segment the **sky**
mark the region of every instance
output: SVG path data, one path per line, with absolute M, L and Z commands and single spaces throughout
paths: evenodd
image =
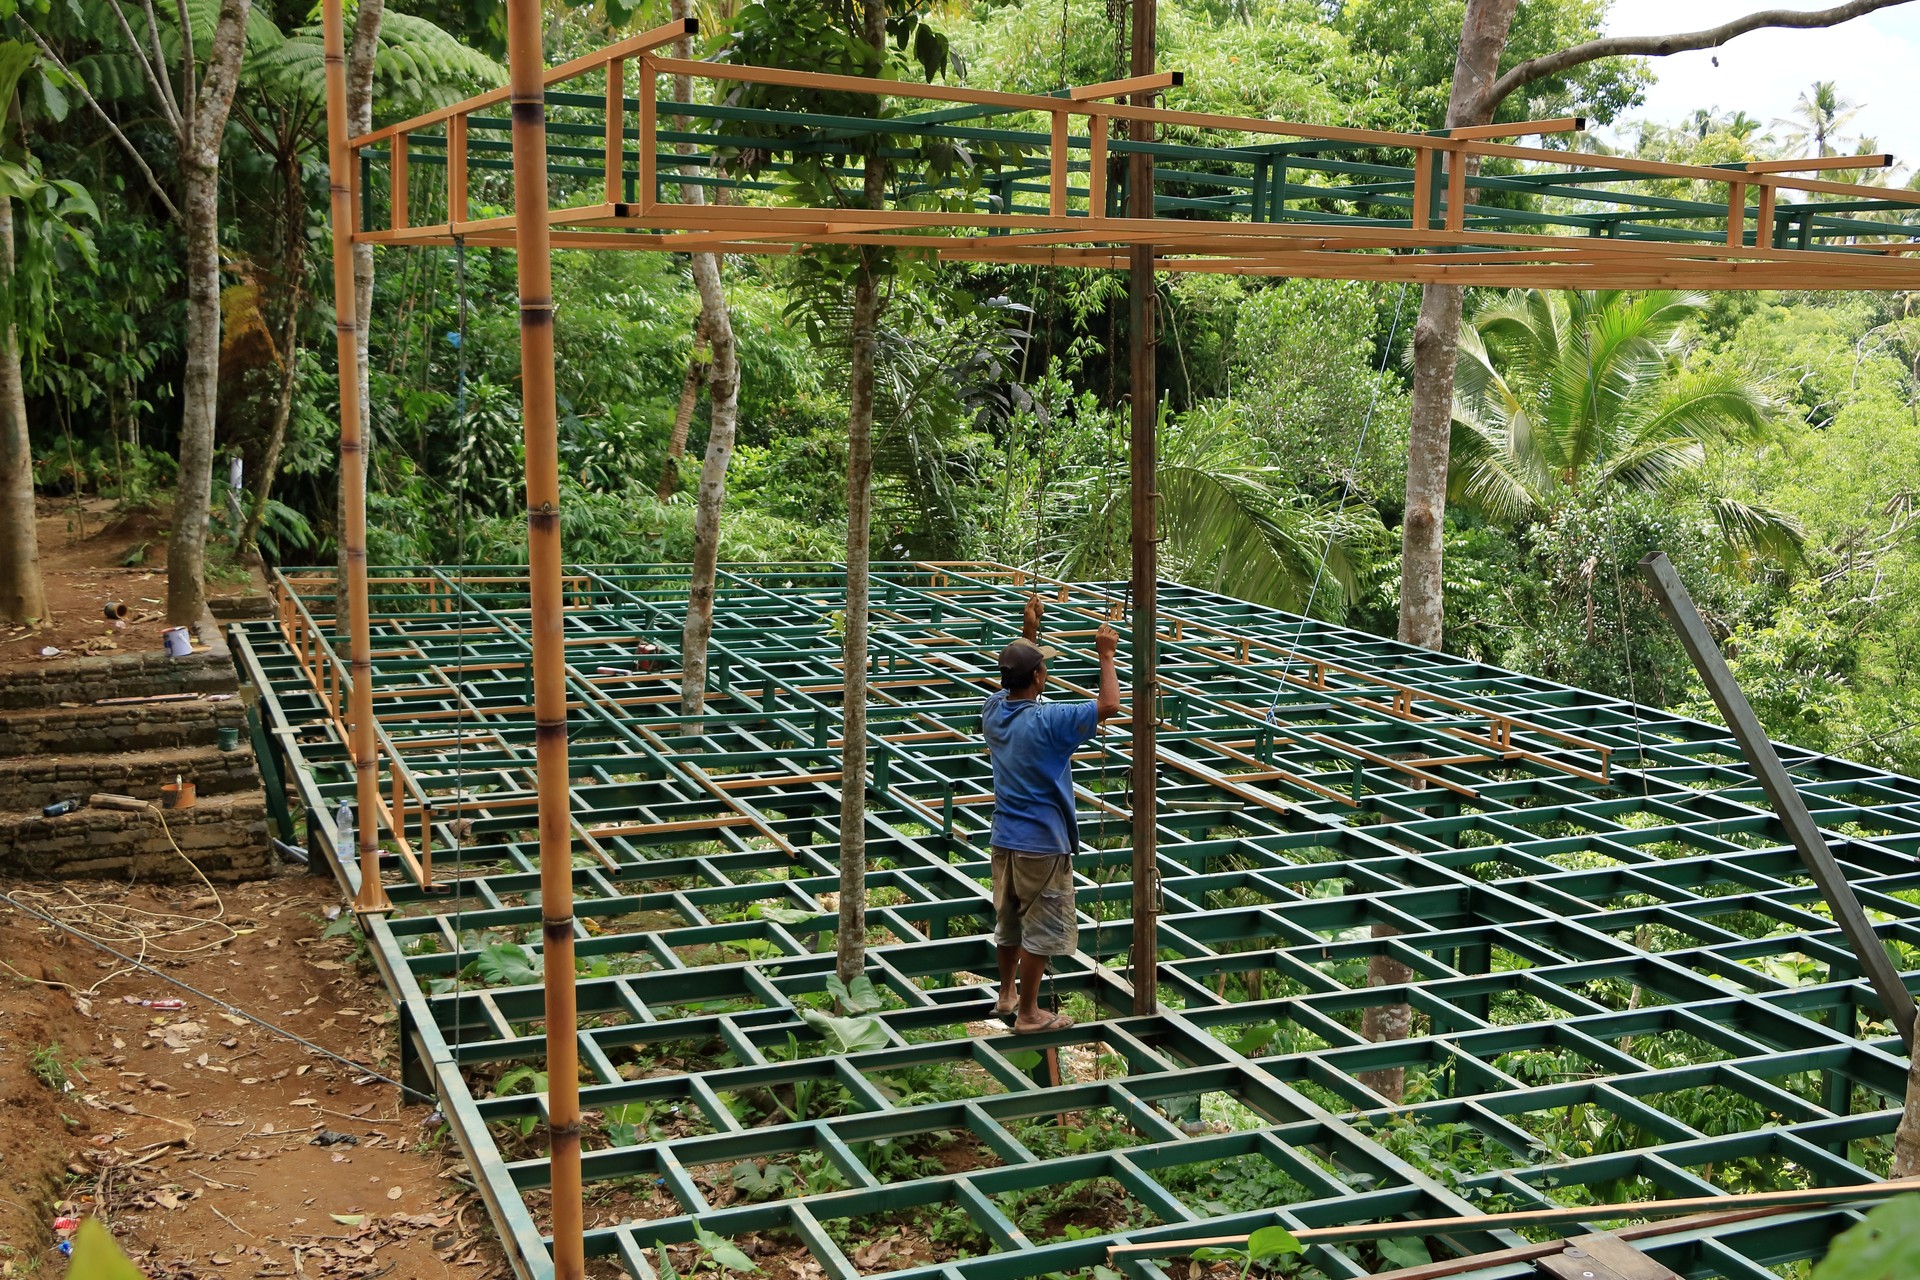
M 1843 95 L 1862 105 L 1849 130 L 1872 138 L 1910 173 L 1920 161 L 1920 3 L 1908 3 L 1825 30 L 1761 30 L 1740 36 L 1717 50 L 1684 53 L 1649 60 L 1658 79 L 1647 91 L 1645 104 L 1627 115 L 1675 124 L 1698 107 L 1715 107 L 1724 112 L 1743 109 L 1766 126 L 1790 112 L 1798 95 L 1817 80 L 1834 80 Z M 1612 0 L 1606 23 L 1607 34 L 1652 35 L 1707 28 L 1761 8 L 1821 9 L 1833 0 Z

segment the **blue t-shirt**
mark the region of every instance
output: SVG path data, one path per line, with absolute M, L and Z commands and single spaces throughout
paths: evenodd
M 1071 854 L 1078 848 L 1075 807 L 1070 778 L 1072 752 L 1096 734 L 1099 721 L 1095 702 L 1045 703 L 1030 698 L 1012 699 L 1003 690 L 988 696 L 983 711 L 983 730 L 992 763 L 995 805 L 990 837 L 993 847 L 1034 854 Z

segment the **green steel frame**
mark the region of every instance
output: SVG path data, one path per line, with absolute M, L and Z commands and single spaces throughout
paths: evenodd
M 869 958 L 886 1044 L 839 1053 L 800 1016 L 827 1006 L 837 868 L 840 569 L 817 564 L 722 567 L 706 718 L 695 728 L 675 714 L 683 567 L 571 567 L 565 593 L 583 1106 L 588 1112 L 588 1250 L 609 1273 L 654 1279 L 657 1243 L 685 1244 L 696 1229 L 803 1244 L 833 1280 L 881 1273 L 974 1280 L 1090 1274 L 1112 1242 L 1734 1192 L 1761 1182 L 1836 1187 L 1884 1178 L 1907 1067 L 1891 1025 L 1724 729 L 1175 584 L 1160 584 L 1162 1013 L 1134 1018 L 1119 974 L 1131 913 L 1126 732 L 1109 728 L 1075 763 L 1085 845 L 1075 860 L 1082 948 L 1052 979 L 1082 1024 L 1046 1037 L 986 1035 L 994 961 L 986 883 L 990 788 L 976 720 L 997 648 L 1018 631 L 1021 598 L 1038 585 L 1067 686 L 1091 679 L 1090 629 L 1130 621 L 1118 587 L 1041 581 L 997 565 L 876 566 Z M 397 822 L 383 865 L 393 912 L 365 917 L 372 954 L 400 1010 L 407 1082 L 437 1093 L 522 1275 L 546 1276 L 544 1161 L 521 1136 L 541 1118 L 542 1095 L 496 1087 L 545 1063 L 538 975 L 472 965 L 490 943 L 540 950 L 525 569 L 373 570 L 374 696 Z M 305 811 L 316 864 L 357 890 L 352 850 L 336 849 L 330 813 L 354 788 L 339 715 L 331 572 L 279 577 L 280 619 L 234 626 L 238 658 L 263 689 L 264 734 Z M 1911 989 L 1920 985 L 1920 782 L 1784 746 L 1781 753 Z M 1816 1208 L 1644 1238 L 1638 1246 L 1683 1276 L 1762 1280 L 1818 1253 L 1855 1215 Z M 1386 1266 L 1373 1244 L 1312 1247 L 1301 1274 L 1337 1280 Z M 1395 998 L 1412 1006 L 1413 1038 L 1368 1044 L 1362 1011 Z M 1528 1237 L 1489 1229 L 1428 1239 L 1435 1258 L 1504 1248 Z M 1035 1214 L 1035 1196 L 1078 1187 L 1096 1234 Z M 1409 967 L 1404 987 L 1368 988 L 1368 960 L 1382 955 Z M 745 1161 L 769 1180 L 759 1200 L 737 1198 L 726 1172 Z M 1117 1263 L 1134 1280 L 1166 1280 L 1165 1257 Z M 1373 1072 L 1404 1072 L 1406 1106 L 1390 1107 Z M 922 1244 L 910 1256 L 863 1247 L 904 1229 Z M 1266 1187 L 1258 1204 L 1223 1202 L 1230 1186 Z M 1471 1273 L 1483 1280 L 1532 1274 L 1513 1261 Z

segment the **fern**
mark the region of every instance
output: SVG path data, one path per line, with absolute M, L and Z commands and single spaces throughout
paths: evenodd
M 433 23 L 419 17 L 389 12 L 383 20 L 375 60 L 375 82 L 381 110 L 386 113 L 409 112 L 446 105 L 477 89 L 497 86 L 505 82 L 505 69 Z M 249 60 L 249 76 L 270 92 L 319 101 L 325 94 L 325 69 L 321 27 L 313 26 L 299 28 Z

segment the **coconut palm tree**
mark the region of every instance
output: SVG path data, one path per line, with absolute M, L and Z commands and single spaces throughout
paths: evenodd
M 1668 291 L 1639 293 L 1514 291 L 1493 296 L 1461 333 L 1449 475 L 1449 500 L 1495 523 L 1516 526 L 1541 520 L 1566 503 L 1607 486 L 1677 494 L 1699 481 L 1709 443 L 1760 434 L 1769 426 L 1773 406 L 1760 383 L 1745 372 L 1724 367 L 1701 372 L 1685 369 L 1685 325 L 1707 305 L 1701 295 Z M 1711 493 L 1705 504 L 1730 550 L 1789 558 L 1799 550 L 1801 532 L 1781 513 Z
M 1801 92 L 1790 115 L 1774 120 L 1775 125 L 1789 126 L 1783 141 L 1789 151 L 1796 152 L 1811 145 L 1813 157 L 1825 157 L 1841 154 L 1838 141 L 1847 125 L 1857 116 L 1861 106 L 1840 94 L 1834 81 L 1817 81 L 1806 91 Z
M 1177 581 L 1298 612 L 1338 619 L 1359 596 L 1365 576 L 1387 544 L 1385 530 L 1376 511 L 1367 503 L 1326 504 L 1297 491 L 1227 400 L 1204 403 L 1162 425 L 1157 473 L 1163 573 Z M 1077 486 L 1080 500 L 1060 531 L 1056 574 L 1074 580 L 1122 577 L 1129 495 L 1125 485 L 1103 484 L 1098 476 L 1085 476 Z

